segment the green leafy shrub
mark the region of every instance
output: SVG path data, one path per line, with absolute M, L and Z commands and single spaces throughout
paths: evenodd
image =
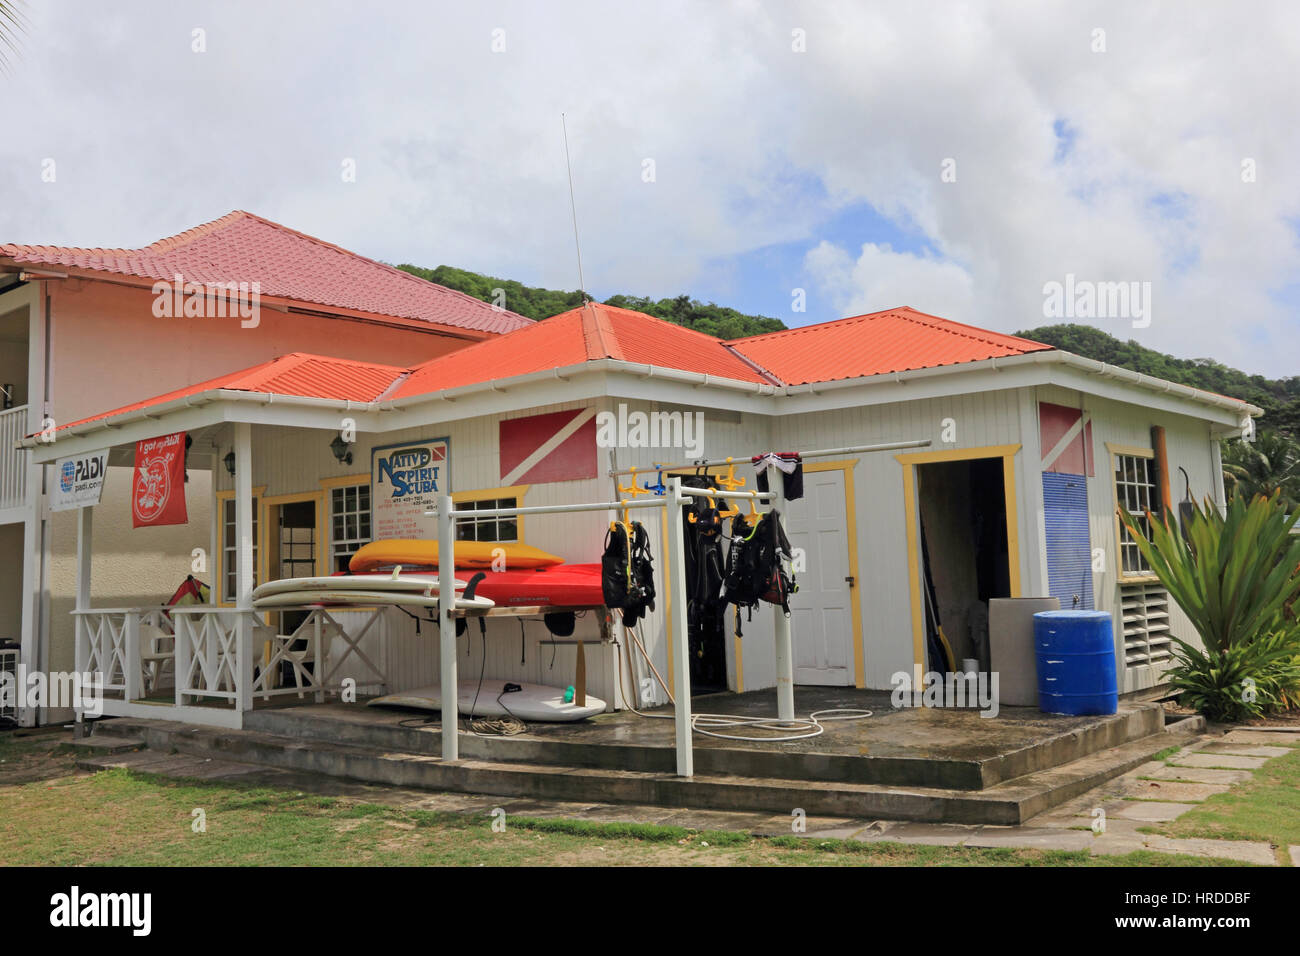
M 1122 508 L 1119 515 L 1159 580 L 1188 617 L 1201 639 L 1203 650 L 1175 637 L 1174 664 L 1166 673 L 1166 679 L 1182 692 L 1182 701 L 1215 720 L 1238 720 L 1266 715 L 1295 705 L 1300 696 L 1300 624 L 1287 607 L 1300 593 L 1300 537 L 1292 534 L 1300 514 L 1288 516 L 1279 494 L 1268 497 L 1234 497 L 1222 513 L 1210 502 L 1195 507 L 1181 534 L 1175 525 L 1149 515 L 1150 539 Z

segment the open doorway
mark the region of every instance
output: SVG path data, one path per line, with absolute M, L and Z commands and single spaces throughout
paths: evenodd
M 268 504 L 267 524 L 273 537 L 268 550 L 268 580 L 316 576 L 318 572 L 319 536 L 317 524 L 318 504 L 315 496 L 305 499 Z M 276 612 L 279 619 L 279 634 L 290 634 L 309 616 L 307 611 Z
M 921 554 L 922 595 L 927 637 L 940 625 L 958 670 L 963 659 L 976 659 L 986 668 L 988 657 L 988 602 L 993 598 L 1012 596 L 1012 564 L 1009 537 L 1005 459 L 1000 456 L 924 463 L 916 465 L 916 486 Z M 930 669 L 947 669 L 949 662 L 932 659 L 945 653 L 927 653 Z

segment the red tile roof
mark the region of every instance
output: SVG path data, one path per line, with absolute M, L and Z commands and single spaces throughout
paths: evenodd
M 579 364 L 588 360 L 611 359 L 707 374 L 716 377 L 754 383 L 773 382 L 715 338 L 638 312 L 592 302 L 501 338 L 483 342 L 418 365 L 392 397 L 402 398 L 460 386 Z
M 399 367 L 300 353 L 290 353 L 270 361 L 60 426 L 64 428 L 160 405 L 215 389 L 221 389 L 364 403 L 376 400 L 408 371 Z
M 17 263 L 76 268 L 171 282 L 178 273 L 184 281 L 200 283 L 258 282 L 262 295 L 500 335 L 533 324 L 529 319 L 375 261 L 258 216 L 237 210 L 219 219 L 139 249 L 109 249 L 0 244 L 0 255 Z
M 728 345 L 788 385 L 805 384 L 964 363 L 1051 349 L 1046 345 L 1007 334 L 992 332 L 902 307 L 885 311 L 729 341 Z

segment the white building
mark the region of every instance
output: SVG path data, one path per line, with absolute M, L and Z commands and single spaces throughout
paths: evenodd
M 795 683 L 887 688 L 892 674 L 926 664 L 922 540 L 927 544 L 940 615 L 958 658 L 978 656 L 990 597 L 1055 595 L 1065 607 L 1093 607 L 1113 613 L 1121 693 L 1157 686 L 1170 653 L 1169 633 L 1194 640 L 1186 620 L 1121 538 L 1116 509 L 1167 506 L 1186 495 L 1223 503 L 1218 444 L 1260 411 L 1243 402 L 1114 368 L 1016 337 L 981 330 L 904 308 L 726 343 L 635 312 L 591 305 L 425 361 L 362 362 L 294 354 L 143 401 L 158 390 L 141 381 L 130 404 L 61 427 L 53 444 L 27 439 L 35 469 L 65 457 L 108 448 L 115 464 L 130 465 L 135 442 L 183 430 L 211 455 L 193 467 L 213 469 L 210 525 L 191 526 L 178 554 L 203 541 L 213 555 L 217 607 L 201 613 L 214 625 L 186 651 L 186 660 L 229 657 L 241 627 L 278 628 L 273 616 L 253 618 L 248 599 L 255 581 L 335 570 L 369 536 L 377 500 L 372 450 L 445 439 L 447 487 L 458 503 L 512 501 L 522 506 L 608 501 L 623 487 L 658 483 L 657 464 L 733 457 L 753 489 L 752 455 L 928 441 L 922 448 L 812 456 L 804 464 L 806 494 L 785 512 L 790 537 L 807 555 L 793 607 Z M 99 507 L 81 510 L 78 600 L 83 626 L 78 666 L 117 658 L 127 672 L 111 712 L 134 713 L 129 697 L 142 686 L 139 629 L 148 609 L 99 611 L 100 549 L 130 554 L 133 529 L 100 533 Z M 552 642 L 543 626 L 493 619 L 484 642 L 465 641 L 461 673 L 562 685 L 572 681 L 577 646 Z M 438 680 L 437 630 L 396 612 L 381 615 L 361 643 L 393 691 Z M 485 522 L 472 532 L 481 539 L 525 541 L 575 563 L 599 561 L 608 512 Z M 710 648 L 733 691 L 775 684 L 771 607 Z M 224 676 L 183 674 L 176 705 L 229 690 L 228 726 L 252 698 L 252 665 L 241 658 Z M 617 706 L 621 703 L 619 646 L 607 640 L 586 650 L 590 691 Z M 660 603 L 641 629 L 652 659 L 673 687 L 665 630 L 666 609 L 677 598 L 661 586 Z M 637 412 L 669 429 L 655 444 L 635 431 Z M 595 614 L 580 622 L 576 637 L 598 640 L 604 633 Z M 651 523 L 657 567 L 663 568 L 662 530 Z M 610 474 L 636 465 L 635 479 Z M 180 716 L 210 719 L 192 708 Z

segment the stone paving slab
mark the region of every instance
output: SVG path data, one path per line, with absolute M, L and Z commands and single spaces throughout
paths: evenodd
M 883 841 L 916 844 L 948 846 L 960 846 L 978 831 L 981 827 L 955 824 L 947 824 L 903 822 L 891 824 L 880 830 L 865 830 L 854 835 L 853 839 L 866 842 Z
M 1209 753 L 1191 753 L 1186 755 L 1176 755 L 1170 759 L 1172 763 L 1178 766 L 1185 766 L 1197 768 L 1257 769 L 1265 764 L 1266 758 Z
M 1226 859 L 1247 863 L 1269 866 L 1277 865 L 1277 858 L 1274 849 L 1267 843 L 1194 838 L 1170 838 L 1150 834 L 1149 848 L 1162 852 Z
M 1252 776 L 1250 771 L 1163 766 L 1145 775 L 1162 780 L 1181 780 L 1198 783 L 1230 785 L 1250 780 Z
M 1135 779 L 1128 782 L 1123 792 L 1123 796 L 1132 798 L 1173 801 L 1192 803 L 1202 802 L 1209 797 L 1227 791 L 1231 787 L 1227 784 L 1218 784 L 1187 782 L 1168 780 Z
M 1027 848 L 1031 849 L 1076 851 L 1088 849 L 1094 840 L 1093 832 L 1054 828 L 1014 827 L 1005 828 L 986 826 L 978 833 L 965 841 L 964 846 L 983 848 Z
M 1292 733 L 1277 731 L 1241 729 L 1231 731 L 1219 739 L 1223 742 L 1231 743 L 1268 744 L 1287 747 L 1300 747 L 1300 733 Z
M 1118 800 L 1104 805 L 1103 809 L 1108 817 L 1149 822 L 1167 822 L 1194 808 L 1195 804 L 1185 803 L 1150 801 Z
M 1291 752 L 1291 748 L 1287 747 L 1228 742 L 1220 742 L 1216 741 L 1201 748 L 1198 752 L 1202 753 L 1225 754 L 1234 754 L 1244 756 L 1260 757 L 1270 759 L 1275 757 L 1284 756 Z
M 1300 845 L 1293 845 L 1289 847 L 1289 853 L 1292 866 L 1300 867 Z

